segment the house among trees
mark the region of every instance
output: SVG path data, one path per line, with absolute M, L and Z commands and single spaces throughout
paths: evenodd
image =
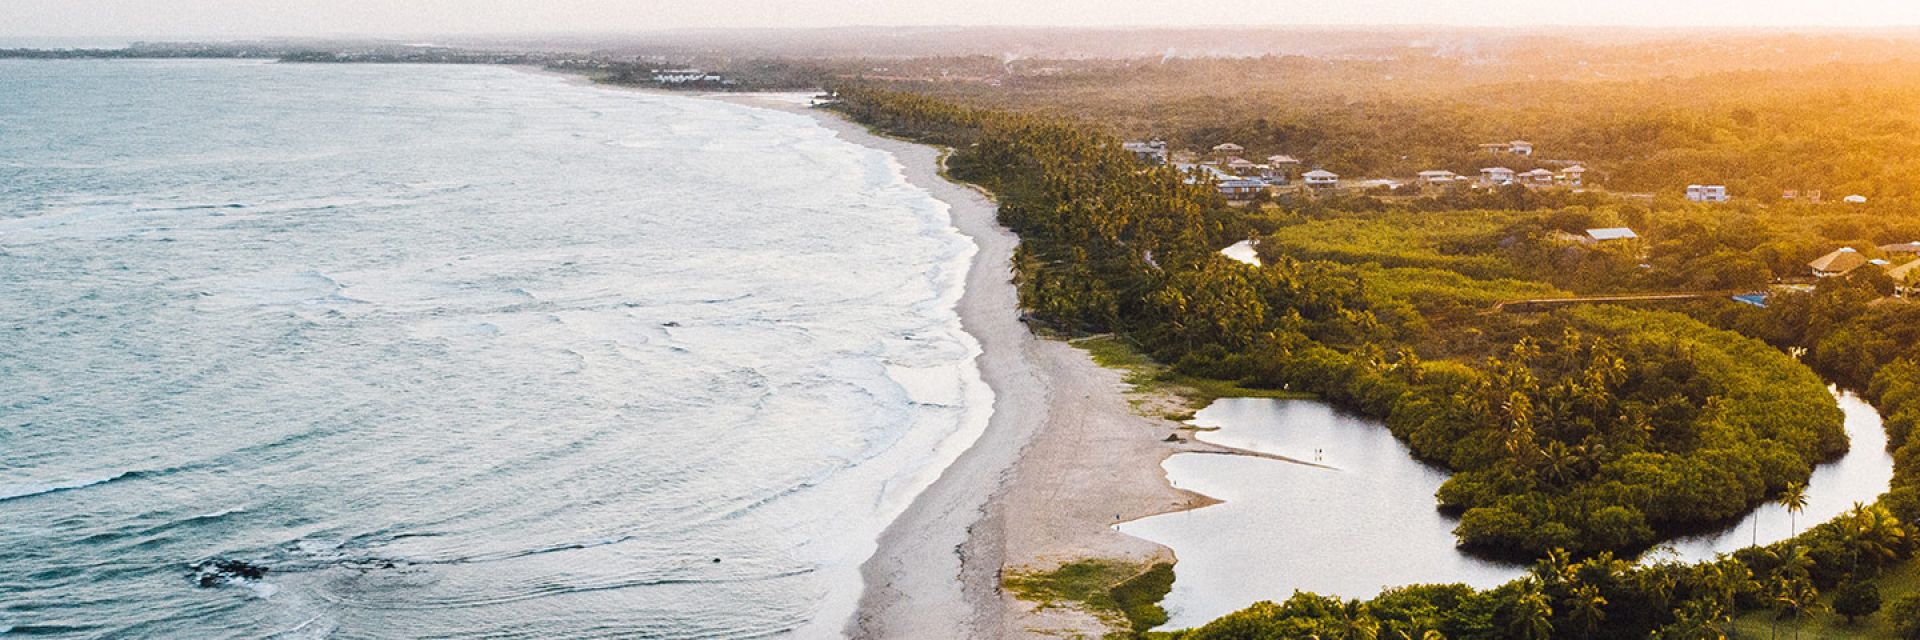
M 1584 185 L 1584 174 L 1588 171 L 1584 166 L 1576 165 L 1562 170 L 1559 175 L 1559 179 L 1564 185 L 1577 187 Z
M 1320 188 L 1334 188 L 1338 186 L 1340 177 L 1336 174 L 1325 170 L 1314 170 L 1303 174 L 1304 181 L 1309 187 Z
M 1302 163 L 1299 159 L 1286 155 L 1274 155 L 1267 158 L 1266 169 L 1261 173 L 1265 177 L 1283 182 L 1289 182 L 1296 176 Z
M 1133 154 L 1138 161 L 1152 166 L 1165 165 L 1169 160 L 1169 156 L 1167 143 L 1161 140 L 1155 139 L 1146 142 L 1134 141 L 1124 142 L 1122 146 L 1124 150 Z
M 1714 203 L 1723 203 L 1729 200 L 1727 189 L 1724 185 L 1697 185 L 1689 185 L 1686 189 L 1686 197 L 1691 202 Z
M 1586 230 L 1586 242 L 1593 244 L 1621 241 L 1639 240 L 1639 236 L 1632 229 L 1624 227 L 1618 228 L 1599 228 Z
M 1920 241 L 1912 241 L 1914 242 L 1883 245 L 1879 247 L 1880 252 L 1889 256 L 1900 255 L 1907 255 L 1920 256 Z
M 1530 142 L 1522 140 L 1515 140 L 1510 142 L 1500 143 L 1488 143 L 1479 145 L 1479 150 L 1484 153 L 1507 154 L 1526 156 L 1533 156 L 1534 146 Z
M 1910 297 L 1916 292 L 1920 292 L 1920 259 L 1915 259 L 1888 270 L 1887 274 L 1895 284 L 1896 295 L 1904 298 Z
M 1502 167 L 1490 167 L 1481 169 L 1481 182 L 1485 187 L 1502 186 L 1510 184 L 1514 181 L 1515 172 L 1510 169 Z
M 1427 170 L 1418 173 L 1418 182 L 1423 185 L 1432 186 L 1442 186 L 1452 184 L 1458 176 L 1454 172 L 1443 170 Z
M 1256 179 L 1234 177 L 1222 179 L 1216 183 L 1216 187 L 1220 194 L 1228 200 L 1238 202 L 1252 200 L 1267 189 L 1267 184 L 1263 181 Z
M 1866 196 L 1857 194 L 1844 197 L 1843 201 L 1850 204 L 1865 204 L 1868 200 Z
M 1844 247 L 1808 263 L 1813 275 L 1822 278 L 1846 276 L 1856 270 L 1869 264 L 1869 260 L 1852 247 Z
M 1255 163 L 1239 157 L 1231 157 L 1226 160 L 1225 164 L 1230 172 L 1240 175 L 1252 175 L 1258 167 Z
M 1526 185 L 1538 187 L 1543 186 L 1554 186 L 1556 179 L 1556 174 L 1552 171 L 1545 169 L 1536 169 L 1516 175 L 1517 180 Z
M 1212 147 L 1212 151 L 1216 157 L 1222 158 L 1236 156 L 1244 152 L 1245 148 L 1239 145 L 1229 142 L 1220 144 Z

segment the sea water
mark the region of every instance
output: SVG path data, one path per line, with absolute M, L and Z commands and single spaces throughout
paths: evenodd
M 949 227 L 945 206 L 906 181 L 892 156 L 846 142 L 807 116 L 706 100 L 609 90 L 496 67 L 304 65 L 222 61 L 0 62 L 0 632 L 61 637 L 819 637 L 836 635 L 851 613 L 876 535 L 984 426 L 990 399 L 953 309 L 973 246 Z M 193 567 L 224 559 L 268 568 L 260 578 Z

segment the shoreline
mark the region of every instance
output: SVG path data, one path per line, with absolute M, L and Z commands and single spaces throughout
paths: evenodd
M 1011 264 L 1019 238 L 997 221 L 997 205 L 983 189 L 944 176 L 944 149 L 880 135 L 838 113 L 750 94 L 709 94 L 703 97 L 806 115 L 853 143 L 887 152 L 899 162 L 907 180 L 948 204 L 952 225 L 977 246 L 956 311 L 963 327 L 982 347 L 976 364 L 995 397 L 986 430 L 881 533 L 875 553 L 862 565 L 863 593 L 844 634 L 853 638 L 931 638 L 1096 637 L 1128 629 L 1125 622 L 1071 601 L 1029 601 L 1001 587 L 1006 576 L 1043 574 L 1077 561 L 1116 562 L 1146 570 L 1156 564 L 1177 562 L 1172 548 L 1119 532 L 1115 524 L 1218 504 L 1216 499 L 1172 486 L 1163 463 L 1179 453 L 1237 455 L 1312 465 L 1305 461 L 1211 443 L 1187 436 L 1167 441 L 1189 425 L 1141 414 L 1134 404 L 1166 406 L 1185 402 L 1164 392 L 1140 392 L 1125 380 L 1126 372 L 1098 365 L 1090 353 L 1063 340 L 1037 337 L 1021 320 Z
M 880 533 L 874 553 L 861 564 L 862 590 L 855 611 L 840 630 L 849 638 L 929 638 L 1096 637 L 1127 629 L 1126 622 L 1073 601 L 1029 601 L 1001 587 L 1007 574 L 1039 575 L 1082 560 L 1122 563 L 1141 570 L 1177 561 L 1171 548 L 1118 532 L 1115 524 L 1218 504 L 1214 498 L 1173 487 L 1162 463 L 1177 453 L 1246 455 L 1302 464 L 1307 462 L 1214 444 L 1186 436 L 1168 442 L 1188 425 L 1140 414 L 1134 402 L 1165 406 L 1183 401 L 1161 392 L 1143 394 L 1125 380 L 1125 372 L 1097 365 L 1090 353 L 1062 340 L 1037 337 L 1021 319 L 1011 260 L 1020 238 L 997 221 L 997 204 L 985 190 L 944 176 L 945 149 L 878 134 L 840 114 L 765 94 L 690 93 L 599 84 L 584 76 L 537 69 L 525 71 L 601 88 L 722 101 L 807 116 L 851 143 L 887 153 L 898 162 L 906 180 L 949 206 L 950 224 L 976 247 L 956 309 L 962 327 L 981 347 L 975 363 L 994 397 L 986 429 Z M 808 627 L 834 628 L 834 622 L 821 620 Z

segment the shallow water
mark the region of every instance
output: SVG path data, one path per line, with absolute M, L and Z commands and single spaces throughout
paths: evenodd
M 1318 401 L 1224 397 L 1196 414 L 1194 424 L 1220 430 L 1198 434 L 1204 440 L 1324 464 L 1324 468 L 1249 457 L 1185 454 L 1172 456 L 1164 465 L 1173 484 L 1224 501 L 1216 506 L 1152 517 L 1120 525 L 1119 531 L 1170 546 L 1179 558 L 1172 590 L 1164 602 L 1171 618 L 1166 628 L 1194 627 L 1262 600 L 1283 601 L 1296 590 L 1353 598 L 1370 598 L 1386 587 L 1420 583 L 1465 583 L 1483 587 L 1497 585 L 1521 574 L 1522 568 L 1467 556 L 1454 549 L 1453 521 L 1436 510 L 1433 495 L 1447 476 L 1443 470 L 1415 461 L 1406 447 L 1377 422 L 1346 414 Z
M 1170 546 L 1179 558 L 1174 585 L 1164 603 L 1171 616 L 1167 629 L 1197 626 L 1261 600 L 1284 600 L 1297 590 L 1364 600 L 1386 587 L 1425 583 L 1464 583 L 1480 587 L 1494 586 L 1524 574 L 1524 566 L 1482 560 L 1457 550 L 1452 530 L 1458 522 L 1437 512 L 1433 495 L 1448 475 L 1419 461 L 1379 422 L 1344 414 L 1318 401 L 1230 398 L 1217 401 L 1196 415 L 1195 424 L 1220 430 L 1198 434 L 1203 440 L 1325 464 L 1331 469 L 1246 457 L 1185 454 L 1172 456 L 1164 465 L 1172 484 L 1223 500 L 1219 505 L 1121 524 L 1119 531 Z M 1879 414 L 1851 392 L 1836 394 L 1853 447 L 1843 459 L 1817 467 L 1809 483 L 1809 504 L 1798 520 L 1799 530 L 1836 516 L 1858 502 L 1870 502 L 1887 490 L 1893 468 Z M 1761 544 L 1791 537 L 1788 514 L 1776 505 L 1765 505 L 1739 523 L 1716 532 L 1677 540 L 1649 554 L 1649 559 L 1703 560 L 1753 544 L 1756 521 Z
M 972 245 L 949 228 L 943 205 L 904 181 L 891 155 L 849 144 L 804 116 L 691 99 L 610 91 L 496 67 L 0 61 L 0 322 L 0 629 L 65 637 L 691 637 L 834 636 L 851 612 L 876 534 L 983 428 L 990 399 L 971 362 L 977 349 L 951 310 Z M 200 589 L 186 566 L 215 557 L 266 564 L 267 576 Z

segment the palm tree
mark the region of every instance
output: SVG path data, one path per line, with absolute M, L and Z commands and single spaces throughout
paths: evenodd
M 1592 637 L 1605 617 L 1605 608 L 1608 603 L 1596 585 L 1584 584 L 1574 588 L 1565 602 L 1568 618 L 1581 628 L 1583 637 Z
M 1790 515 L 1790 524 L 1794 536 L 1797 537 L 1797 515 L 1807 506 L 1808 500 L 1805 484 L 1796 482 L 1788 484 L 1778 498 L 1777 503 L 1787 509 Z
M 1802 622 L 1820 609 L 1819 593 L 1810 578 L 1798 577 L 1787 582 L 1782 598 L 1787 610 L 1797 622 Z M 1801 625 L 1795 625 L 1794 636 L 1798 640 Z
M 1552 635 L 1552 609 L 1545 595 L 1540 591 L 1538 583 L 1528 580 L 1529 588 L 1518 596 L 1514 604 L 1513 616 L 1509 623 L 1509 637 L 1519 640 L 1548 640 Z

